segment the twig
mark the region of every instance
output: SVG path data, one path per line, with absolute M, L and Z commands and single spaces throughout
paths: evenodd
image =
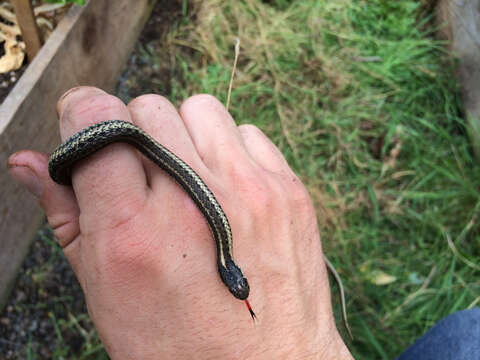
M 334 278 L 338 288 L 340 296 L 341 309 L 342 319 L 344 326 L 352 342 L 354 339 L 353 335 L 349 326 L 346 308 L 346 304 L 344 290 L 342 281 L 340 276 L 333 265 L 324 254 L 324 260 L 326 264 L 327 269 L 329 270 L 331 274 Z
M 229 110 L 230 100 L 231 96 L 231 92 L 233 84 L 233 80 L 236 69 L 238 59 L 239 55 L 240 45 L 240 40 L 239 38 L 235 38 L 235 54 L 233 67 L 232 69 L 230 81 L 227 96 L 226 109 Z
M 477 297 L 471 304 L 467 306 L 467 309 L 471 309 L 475 307 L 480 301 L 480 297 Z
M 353 58 L 354 61 L 359 62 L 381 62 L 382 60 L 382 58 L 378 56 L 357 56 Z
M 480 266 L 474 263 L 458 252 L 450 236 L 446 231 L 445 233 L 445 237 L 446 235 L 448 245 L 455 256 L 459 259 L 466 265 L 478 271 L 480 271 Z
M 29 59 L 31 62 L 40 49 L 42 45 L 42 40 L 41 35 L 38 28 L 30 1 L 16 0 L 11 0 L 17 20 L 17 22 L 21 30 L 23 40 L 26 45 L 26 51 Z

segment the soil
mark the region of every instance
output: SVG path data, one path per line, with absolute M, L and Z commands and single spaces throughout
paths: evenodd
M 86 307 L 80 286 L 61 250 L 56 244 L 50 229 L 46 226 L 40 230 L 22 267 L 9 300 L 0 315 L 0 359 L 27 359 L 73 358 L 85 350 L 87 340 L 95 342 L 95 332 L 91 321 L 86 314 Z M 162 86 L 161 94 L 168 94 L 171 80 L 176 73 L 160 63 L 159 56 L 145 56 L 145 48 L 151 55 L 160 54 L 162 47 L 163 36 L 170 27 L 182 18 L 182 1 L 159 0 L 129 60 L 125 71 L 119 80 L 116 94 L 126 102 L 134 97 L 144 93 L 158 92 L 158 83 Z M 18 79 L 20 72 L 4 75 L 8 77 L 8 83 L 13 84 L 17 81 L 10 81 L 10 77 Z M 8 90 L 9 86 L 2 87 L 2 79 L 0 75 L 0 98 Z
M 147 24 L 144 28 L 139 38 L 137 45 L 128 62 L 127 67 L 121 76 L 116 87 L 116 95 L 126 103 L 136 97 L 146 93 L 151 93 L 160 94 L 165 96 L 171 93 L 171 83 L 173 78 L 178 82 L 182 82 L 181 76 L 172 60 L 172 55 L 169 50 L 165 45 L 166 40 L 165 37 L 171 26 L 179 22 L 182 17 L 182 12 L 183 0 L 159 0 L 157 3 Z M 192 21 L 192 8 L 184 9 Z M 184 52 L 188 53 L 188 49 Z
M 17 70 L 6 73 L 0 73 L 0 104 L 2 103 L 23 73 L 28 65 L 25 59 L 23 65 Z
M 58 347 L 57 336 L 54 324 L 62 319 L 69 320 L 69 314 L 79 314 L 87 312 L 81 288 L 60 248 L 51 240 L 54 236 L 46 226 L 44 230 L 40 230 L 25 260 L 9 300 L 0 318 L 0 359 L 26 359 L 27 348 L 40 359 L 50 359 Z M 63 342 L 67 342 L 74 353 L 82 347 L 83 338 L 75 331 L 62 331 Z M 89 321 L 83 324 L 80 320 L 81 327 L 88 329 L 92 325 Z

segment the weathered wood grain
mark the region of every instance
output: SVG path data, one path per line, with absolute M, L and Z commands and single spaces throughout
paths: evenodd
M 0 306 L 2 307 L 33 237 L 44 217 L 35 199 L 12 180 L 8 174 L 6 166 L 8 156 L 14 152 L 23 149 L 33 149 L 49 153 L 60 141 L 55 106 L 58 98 L 69 88 L 80 85 L 92 85 L 111 91 L 123 66 L 155 2 L 154 0 L 92 0 L 82 7 L 76 6 L 72 7 L 29 66 L 15 87 L 0 107 L 0 163 L 2 167 L 0 173 Z
M 480 25 L 480 0 L 441 0 L 437 6 L 437 17 L 442 29 L 440 35 L 449 40 L 449 47 L 458 61 L 457 76 L 461 86 L 462 97 L 467 118 L 468 131 L 471 139 L 474 150 L 478 158 L 480 158 Z

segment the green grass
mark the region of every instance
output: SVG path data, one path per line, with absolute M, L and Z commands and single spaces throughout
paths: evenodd
M 160 80 L 143 91 L 162 93 L 178 104 L 192 94 L 202 92 L 214 94 L 225 103 L 232 64 L 235 37 L 241 39 L 241 51 L 232 94 L 230 111 L 238 123 L 254 123 L 276 143 L 307 186 L 315 203 L 325 251 L 343 278 L 350 322 L 355 338 L 349 345 L 356 359 L 392 359 L 441 318 L 452 312 L 474 306 L 480 301 L 479 266 L 475 260 L 480 254 L 478 221 L 480 173 L 467 137 L 449 57 L 441 43 L 433 38 L 432 20 L 417 1 L 347 0 L 311 0 L 231 1 L 207 0 L 193 6 L 183 1 L 183 19 L 154 47 L 146 48 L 140 56 L 155 67 L 171 75 L 168 87 Z M 73 320 L 55 320 L 59 329 L 76 327 Z M 95 358 L 103 358 L 94 340 L 91 350 Z M 391 280 L 388 284 L 378 285 L 382 277 Z
M 230 110 L 237 122 L 256 124 L 277 144 L 308 187 L 317 207 L 325 250 L 337 267 L 346 285 L 350 319 L 355 341 L 349 344 L 356 359 L 392 359 L 436 322 L 449 313 L 473 306 L 480 301 L 479 267 L 474 260 L 480 255 L 477 217 L 479 205 L 480 171 L 474 160 L 462 117 L 450 60 L 443 44 L 433 38 L 434 29 L 417 1 L 386 2 L 381 0 L 303 1 L 271 1 L 269 5 L 256 1 L 221 2 L 212 0 L 203 3 L 193 24 L 187 21 L 170 33 L 170 52 L 176 56 L 175 66 L 182 71 L 181 82 L 174 83 L 170 97 L 178 103 L 193 93 L 212 93 L 225 102 L 233 57 L 234 37 L 241 39 L 241 52 L 233 90 Z M 390 275 L 393 282 L 385 285 L 376 285 L 379 275 Z M 194 49 L 193 54 L 182 51 L 186 47 Z

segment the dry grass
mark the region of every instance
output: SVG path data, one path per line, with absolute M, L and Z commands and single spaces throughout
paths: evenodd
M 343 278 L 348 304 L 349 318 L 355 341 L 349 344 L 356 359 L 392 359 L 437 321 L 451 312 L 473 306 L 480 302 L 477 258 L 480 254 L 479 212 L 480 208 L 480 169 L 474 160 L 457 101 L 457 91 L 444 49 L 432 36 L 430 12 L 416 0 L 391 1 L 375 0 L 298 0 L 240 1 L 198 0 L 184 3 L 184 17 L 156 44 L 144 44 L 137 55 L 146 66 L 147 75 L 139 78 L 150 83 L 140 91 L 161 93 L 177 104 L 194 93 L 205 92 L 213 94 L 226 103 L 236 37 L 241 41 L 240 55 L 231 96 L 230 111 L 238 123 L 253 123 L 262 129 L 277 145 L 308 188 L 316 206 L 325 251 Z
M 230 1 L 208 0 L 195 3 L 194 22 L 187 21 L 170 34 L 170 43 L 176 55 L 176 64 L 183 69 L 184 87 L 173 92 L 177 102 L 193 93 L 210 92 L 225 102 L 233 56 L 234 38 L 240 38 L 241 50 L 231 100 L 231 112 L 238 123 L 255 123 L 276 143 L 307 186 L 317 209 L 324 247 L 346 282 L 350 316 L 356 340 L 351 346 L 357 359 L 393 358 L 443 315 L 479 302 L 479 287 L 472 259 L 480 253 L 477 239 L 478 224 L 470 222 L 479 207 L 478 170 L 472 167 L 472 158 L 456 99 L 456 90 L 443 48 L 429 34 L 432 22 L 426 7 L 414 1 L 384 2 L 379 0 L 301 1 Z M 195 50 L 184 57 L 182 53 L 186 48 Z M 384 278 L 394 282 L 381 285 Z

